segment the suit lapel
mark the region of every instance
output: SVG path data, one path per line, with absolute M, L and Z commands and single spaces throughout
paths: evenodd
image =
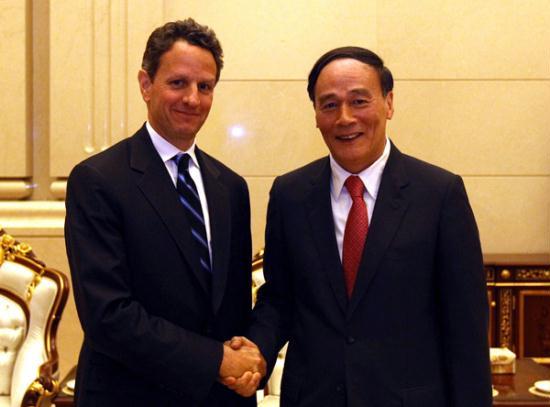
M 354 289 L 346 315 L 347 319 L 349 319 L 363 296 L 366 292 L 373 278 L 378 271 L 380 262 L 399 226 L 408 206 L 408 200 L 405 195 L 408 178 L 402 164 L 402 155 L 392 143 L 391 151 L 382 176 L 380 187 L 370 225 L 367 238 Z
M 207 198 L 210 223 L 213 272 L 212 291 L 212 304 L 214 313 L 217 313 L 224 295 L 228 272 L 230 235 L 231 223 L 229 203 L 230 205 L 229 194 L 227 188 L 220 180 L 219 175 L 219 171 L 214 165 L 211 159 L 205 154 L 197 148 L 196 153 L 200 166 Z
M 190 250 L 194 245 L 190 231 L 190 227 L 183 208 L 178 198 L 176 190 L 163 162 L 153 146 L 145 125 L 131 138 L 130 167 L 143 175 L 138 179 L 137 184 L 147 200 L 148 200 L 164 223 L 174 240 L 182 255 L 197 278 L 205 293 L 209 293 L 209 286 L 208 277 L 200 267 L 199 259 L 195 250 Z
M 322 161 L 321 171 L 312 178 L 311 189 L 306 199 L 306 205 L 313 238 L 317 247 L 318 253 L 338 303 L 344 313 L 347 306 L 347 296 L 343 276 L 343 272 L 335 236 L 330 193 L 330 182 L 331 172 L 329 158 Z

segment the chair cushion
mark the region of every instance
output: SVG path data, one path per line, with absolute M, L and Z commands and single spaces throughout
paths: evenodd
M 24 339 L 26 326 L 27 323 L 25 314 L 20 305 L 11 299 L 5 296 L 0 294 L 0 395 L 10 395 L 11 391 L 11 382 L 15 361 Z
M 280 403 L 280 399 L 279 396 L 269 395 L 268 395 L 258 403 L 258 407 L 279 407 Z
M 268 381 L 268 389 L 270 395 L 280 396 L 281 392 L 281 384 L 284 365 L 285 360 L 280 355 L 277 359 L 271 375 Z

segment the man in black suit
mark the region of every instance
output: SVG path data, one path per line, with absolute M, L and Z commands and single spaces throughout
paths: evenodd
M 282 381 L 281 406 L 434 407 L 487 407 L 492 405 L 487 334 L 488 307 L 478 231 L 462 180 L 459 176 L 401 153 L 386 136 L 386 123 L 393 115 L 393 78 L 381 59 L 371 51 L 356 46 L 331 50 L 316 62 L 308 78 L 308 91 L 314 107 L 317 125 L 330 152 L 330 157 L 320 159 L 276 179 L 272 187 L 268 209 L 264 266 L 266 282 L 260 289 L 253 315 L 254 323 L 248 333 L 272 367 L 282 345 L 289 340 Z M 245 338 L 231 345 L 250 344 Z
M 235 335 L 242 334 L 250 321 L 251 289 L 251 246 L 249 193 L 244 179 L 195 146 L 195 136 L 208 116 L 222 65 L 222 49 L 213 31 L 191 19 L 169 23 L 156 29 L 149 38 L 138 77 L 142 96 L 147 105 L 148 121 L 133 136 L 78 164 L 69 177 L 67 188 L 66 246 L 71 270 L 75 299 L 84 334 L 77 372 L 76 401 L 78 406 L 256 406 L 255 397 L 241 397 L 217 382 L 224 376 L 243 376 L 254 383 L 264 369 L 261 356 L 254 346 L 233 350 L 222 342 Z

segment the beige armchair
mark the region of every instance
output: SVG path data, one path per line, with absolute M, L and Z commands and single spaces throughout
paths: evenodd
M 59 375 L 58 356 L 56 348 L 56 334 L 61 314 L 68 297 L 68 279 L 58 271 L 46 267 L 34 254 L 28 245 L 17 241 L 0 228 L 0 407 L 41 406 L 50 405 L 50 399 L 57 393 Z

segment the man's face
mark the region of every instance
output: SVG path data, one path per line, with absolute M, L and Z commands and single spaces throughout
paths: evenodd
M 314 103 L 317 127 L 323 135 L 324 140 L 332 155 L 339 165 L 351 173 L 357 173 L 368 167 L 378 159 L 383 152 L 386 138 L 385 133 L 386 121 L 392 118 L 393 112 L 393 95 L 390 91 L 385 97 L 383 95 L 377 71 L 370 66 L 357 60 L 347 58 L 333 60 L 322 69 L 315 86 L 315 99 Z
M 196 135 L 208 116 L 213 100 L 213 92 L 216 82 L 216 76 L 217 68 L 212 54 L 207 50 L 180 40 L 174 43 L 171 49 L 161 56 L 159 66 L 153 80 L 144 70 L 140 70 L 138 77 L 142 96 L 147 105 L 148 113 L 148 119 L 151 125 L 161 136 L 181 150 L 187 150 L 192 144 Z

